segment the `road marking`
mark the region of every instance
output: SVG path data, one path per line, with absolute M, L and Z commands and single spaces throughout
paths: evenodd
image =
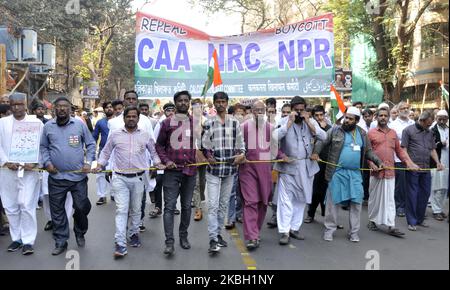
M 229 230 L 230 235 L 231 235 L 236 247 L 240 253 L 241 254 L 242 260 L 248 271 L 249 270 L 255 270 L 257 269 L 257 265 L 255 260 L 251 257 L 250 253 L 248 252 L 243 240 L 241 238 L 237 229 L 235 228 L 231 230 Z

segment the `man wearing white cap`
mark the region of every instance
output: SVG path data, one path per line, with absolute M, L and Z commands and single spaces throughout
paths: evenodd
M 448 217 L 443 213 L 443 209 L 446 195 L 448 191 L 449 171 L 449 128 L 447 124 L 449 119 L 447 111 L 441 109 L 437 114 L 437 123 L 432 129 L 435 137 L 436 149 L 439 159 L 445 168 L 444 170 L 440 171 L 432 170 L 432 194 L 431 203 L 433 212 L 433 216 L 436 220 L 441 221 Z
M 325 178 L 329 183 L 327 191 L 325 220 L 324 224 L 326 228 L 324 235 L 324 240 L 329 241 L 333 241 L 333 234 L 337 227 L 337 213 L 340 206 L 345 205 L 349 206 L 349 210 L 350 230 L 348 234 L 350 241 L 359 243 L 360 239 L 358 234 L 360 227 L 360 222 L 361 206 L 363 198 L 363 190 L 361 168 L 365 158 L 374 162 L 379 170 L 383 167 L 382 161 L 372 152 L 371 145 L 364 130 L 356 125 L 359 121 L 361 114 L 359 110 L 355 107 L 349 107 L 344 118 L 343 124 L 328 131 L 326 140 L 317 142 L 311 159 L 315 160 L 319 159 L 319 154 L 324 147 L 328 145 L 330 146 L 328 158 L 330 163 L 340 165 L 336 166 L 327 163 Z
M 386 103 L 382 103 L 378 106 L 377 110 L 379 110 L 383 108 L 390 110 L 390 108 L 388 104 Z M 370 129 L 368 130 L 375 128 L 377 128 L 378 124 L 377 120 L 376 119 L 376 115 L 375 117 L 374 115 L 375 119 L 370 125 Z M 389 128 L 391 123 L 391 122 L 389 119 L 388 124 Z
M 38 202 L 39 195 L 36 187 L 39 185 L 39 172 L 35 170 L 38 166 L 38 160 L 32 163 L 18 163 L 17 159 L 25 158 L 25 155 L 33 154 L 30 149 L 20 157 L 14 157 L 12 145 L 14 138 L 24 138 L 28 141 L 18 140 L 18 142 L 25 142 L 29 144 L 35 143 L 37 147 L 33 149 L 39 152 L 39 140 L 34 140 L 33 137 L 36 132 L 40 137 L 44 125 L 39 119 L 28 116 L 26 112 L 26 95 L 21 93 L 14 93 L 8 98 L 12 113 L 10 116 L 0 119 L 0 166 L 3 167 L 0 171 L 0 193 L 2 202 L 9 221 L 9 225 L 12 243 L 8 248 L 8 252 L 14 252 L 22 248 L 23 255 L 29 255 L 34 252 L 33 247 L 36 238 L 37 232 L 36 207 Z M 17 126 L 29 128 L 34 128 L 35 131 L 31 130 L 26 137 L 22 135 L 15 135 Z M 37 158 L 41 161 L 40 154 Z

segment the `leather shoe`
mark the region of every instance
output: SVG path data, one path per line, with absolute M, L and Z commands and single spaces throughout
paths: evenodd
M 164 254 L 168 255 L 169 256 L 173 255 L 175 250 L 174 251 L 174 247 L 173 244 L 167 244 L 164 250 Z
M 55 256 L 59 255 L 65 251 L 67 250 L 67 242 L 62 245 L 56 245 L 56 246 L 52 252 L 52 255 Z
M 85 247 L 85 240 L 84 236 L 76 236 L 76 242 L 78 246 L 78 247 L 83 248 Z
M 233 223 L 227 224 L 225 225 L 225 229 L 230 230 L 234 228 L 235 228 L 235 222 L 231 222 Z
M 52 221 L 48 221 L 45 226 L 44 229 L 44 231 L 49 231 L 53 229 L 53 223 Z
M 191 246 L 187 238 L 180 238 L 180 246 L 184 249 L 190 249 L 191 247 Z

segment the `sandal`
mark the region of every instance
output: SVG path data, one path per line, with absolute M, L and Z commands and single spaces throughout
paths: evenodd
M 371 221 L 370 220 L 367 226 L 370 231 L 378 231 L 379 229 L 375 223 Z
M 388 232 L 388 234 L 393 236 L 396 237 L 401 237 L 405 235 L 406 234 L 402 232 L 395 228 L 394 229 L 390 229 Z
M 162 211 L 161 213 L 161 209 L 160 209 L 157 207 L 151 211 L 150 212 L 149 214 L 150 218 L 155 218 L 159 216 L 160 214 L 161 216 Z

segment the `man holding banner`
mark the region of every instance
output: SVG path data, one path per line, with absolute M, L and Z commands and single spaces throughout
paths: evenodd
M 9 98 L 12 115 L 4 118 L 0 118 L 0 164 L 2 168 L 0 172 L 0 191 L 1 199 L 9 221 L 9 225 L 12 243 L 8 248 L 8 252 L 14 252 L 22 248 L 22 255 L 29 255 L 34 253 L 33 247 L 37 233 L 36 207 L 39 196 L 37 188 L 39 184 L 39 172 L 35 170 L 38 166 L 40 160 L 39 151 L 39 140 L 42 133 L 43 125 L 39 119 L 29 117 L 26 113 L 26 95 L 21 93 L 14 93 Z

